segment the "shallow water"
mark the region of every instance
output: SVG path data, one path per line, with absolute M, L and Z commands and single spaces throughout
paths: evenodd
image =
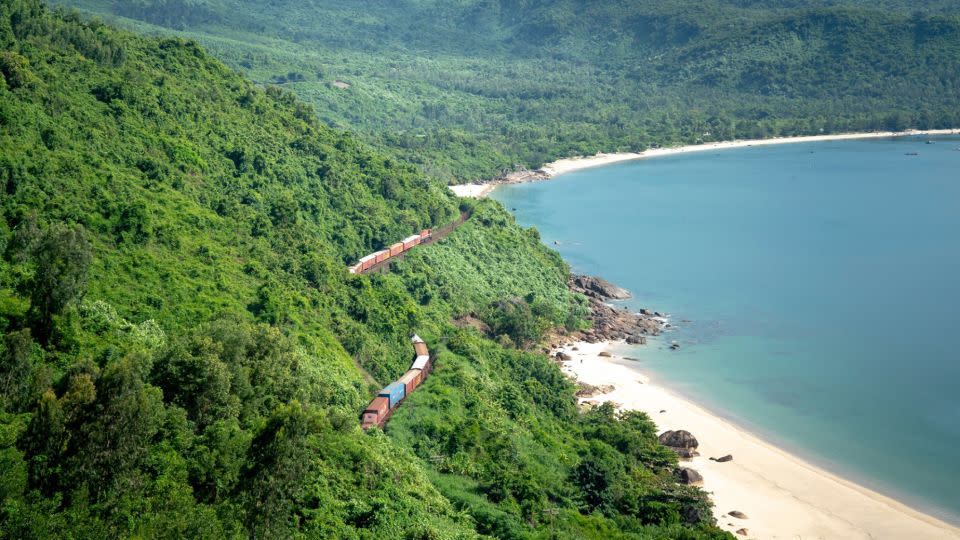
M 960 137 L 917 138 L 911 137 L 776 145 L 666 156 L 574 172 L 546 182 L 499 187 L 493 194 L 526 225 L 536 225 L 545 241 L 560 251 L 575 271 L 598 274 L 634 292 L 628 305 L 670 312 L 676 328 L 657 343 L 629 351 L 654 378 L 769 439 L 829 469 L 951 522 L 960 523 L 960 361 L 955 344 L 960 322 Z M 674 339 L 682 345 L 678 352 L 664 346 Z

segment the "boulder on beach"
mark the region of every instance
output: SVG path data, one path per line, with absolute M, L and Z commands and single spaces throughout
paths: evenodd
M 627 344 L 642 345 L 646 345 L 646 338 L 642 336 L 629 335 L 626 340 Z
M 742 519 L 748 519 L 747 515 L 746 514 L 742 512 L 737 510 L 733 510 L 733 511 L 728 512 L 728 515 L 735 518 Z
M 748 529 L 744 528 L 743 528 L 736 530 L 736 534 L 743 536 L 747 536 L 749 534 Z
M 694 436 L 685 430 L 679 430 L 675 431 L 669 431 L 665 432 L 659 436 L 660 443 L 672 450 L 682 459 L 690 459 L 701 455 L 695 450 L 698 446 L 698 442 Z
M 563 352 L 557 352 L 555 356 L 558 360 L 564 361 L 568 361 L 573 360 L 571 356 Z
M 659 442 L 665 446 L 673 448 L 689 448 L 696 449 L 699 445 L 697 439 L 689 432 L 685 430 L 668 430 L 659 436 Z
M 696 470 L 684 467 L 678 470 L 679 481 L 685 485 L 701 486 L 703 482 L 703 477 Z
M 722 463 L 731 461 L 733 460 L 733 456 L 729 454 L 723 456 L 718 458 L 712 457 L 709 458 L 710 460 Z
M 600 395 L 612 392 L 616 388 L 612 385 L 590 385 L 590 384 L 582 382 L 578 384 L 579 388 L 575 395 L 580 398 L 591 398 Z
M 611 357 L 611 355 L 610 353 L 606 351 L 601 351 L 603 352 L 598 353 L 598 356 L 603 357 Z

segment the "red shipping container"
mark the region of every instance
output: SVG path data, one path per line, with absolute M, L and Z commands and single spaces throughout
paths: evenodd
M 425 229 L 423 230 L 422 230 L 420 235 L 421 239 L 425 239 L 431 236 L 431 229 Z
M 389 409 L 389 398 L 378 396 L 370 402 L 370 403 L 364 411 L 362 417 L 362 423 L 365 428 L 374 425 L 378 425 L 386 415 Z
M 416 356 L 429 355 L 429 352 L 426 343 L 422 342 L 414 342 L 414 348 Z
M 389 252 L 389 256 L 392 257 L 399 255 L 404 249 L 404 246 L 402 242 L 394 244 L 390 246 Z
M 377 263 L 382 262 L 389 258 L 389 251 L 385 250 L 381 251 L 376 252 L 376 261 Z

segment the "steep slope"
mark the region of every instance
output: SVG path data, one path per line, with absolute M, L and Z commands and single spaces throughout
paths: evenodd
M 567 267 L 531 230 L 521 230 L 498 204 L 478 204 L 470 221 L 441 243 L 413 251 L 390 275 L 350 276 L 344 263 L 422 228 L 450 222 L 461 208 L 445 189 L 408 166 L 370 151 L 347 134 L 321 126 L 312 110 L 282 90 L 257 88 L 187 40 L 140 38 L 67 13 L 52 13 L 36 0 L 0 3 L 0 506 L 0 538 L 229 537 L 394 538 L 469 538 L 484 534 L 512 537 L 718 537 L 704 493 L 674 482 L 675 457 L 656 443 L 654 426 L 643 414 L 617 419 L 609 408 L 584 415 L 575 408 L 571 385 L 546 357 L 522 350 L 548 328 L 582 326 L 583 301 L 566 289 Z M 438 353 L 435 373 L 397 413 L 387 432 L 361 433 L 357 415 L 372 394 L 410 364 L 409 334 L 420 333 Z M 454 327 L 450 320 L 467 313 L 496 323 L 497 337 Z

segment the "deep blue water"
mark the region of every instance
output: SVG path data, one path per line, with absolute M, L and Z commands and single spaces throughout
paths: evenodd
M 500 187 L 492 195 L 513 210 L 521 224 L 537 226 L 545 242 L 559 250 L 575 271 L 601 275 L 633 291 L 629 305 L 669 312 L 677 328 L 659 342 L 630 351 L 656 379 L 767 438 L 835 472 L 957 524 L 960 515 L 960 283 L 960 137 L 910 138 L 790 144 L 704 152 L 643 160 L 574 172 L 547 182 Z M 664 345 L 674 339 L 682 345 L 679 351 L 669 351 Z

